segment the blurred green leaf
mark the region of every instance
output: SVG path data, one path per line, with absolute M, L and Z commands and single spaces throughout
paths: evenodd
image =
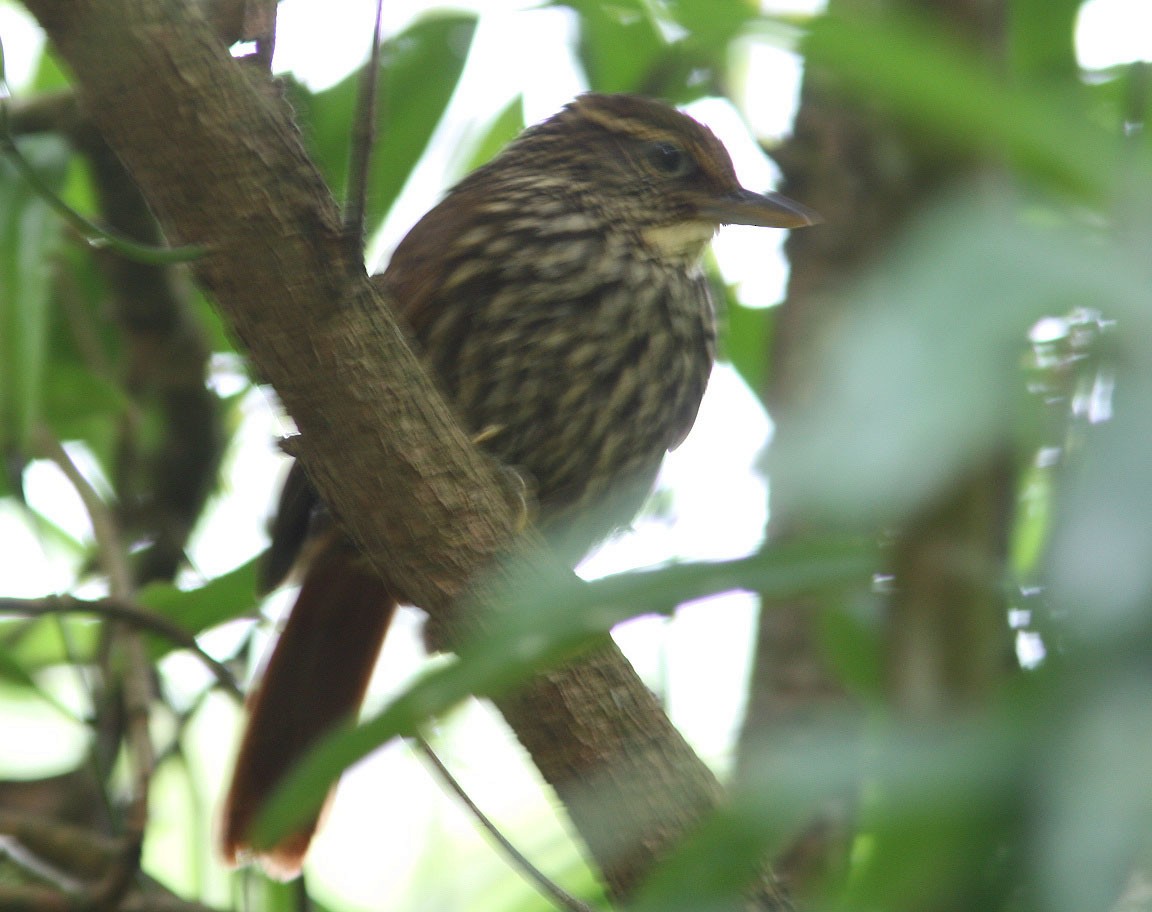
M 34 92 L 46 92 L 66 88 L 70 85 L 67 76 L 58 63 L 49 44 L 40 56 L 36 72 L 30 89 Z
M 442 12 L 424 17 L 382 46 L 377 115 L 377 140 L 373 156 L 366 212 L 366 227 L 369 234 L 378 227 L 396 199 L 428 143 L 454 91 L 466 60 L 476 26 L 476 16 L 470 13 Z M 350 138 L 361 80 L 360 70 L 331 88 L 315 94 L 300 92 L 292 98 L 306 129 L 314 157 L 338 199 L 345 198 Z
M 1047 181 L 1059 189 L 1099 201 L 1109 195 L 1117 171 L 1119 148 L 1116 138 L 1100 129 L 1068 93 L 1009 86 L 986 64 L 939 33 L 910 18 L 877 15 L 866 18 L 823 17 L 814 23 L 803 48 L 810 64 L 831 70 L 853 94 L 889 107 L 921 129 L 928 130 L 956 149 L 1007 157 L 1034 178 Z
M 4 645 L 0 642 L 0 678 L 19 687 L 37 692 L 39 689 L 34 679 L 30 673 Z
M 1016 79 L 1027 83 L 1044 81 L 1069 86 L 1076 85 L 1079 69 L 1075 53 L 1075 24 L 1083 0 L 1012 0 L 1009 4 L 1009 59 L 1012 72 Z
M 1148 852 L 1152 821 L 1152 794 L 1149 790 L 1147 760 L 1152 754 L 1152 706 L 1147 698 L 1152 689 L 1146 654 L 1137 660 L 1117 663 L 1114 656 L 1106 661 L 1110 667 L 1088 666 L 1068 694 L 1066 724 L 1048 753 L 1052 763 L 1041 779 L 1040 829 L 1033 861 L 1038 870 L 1044 908 L 1053 912 L 1078 912 L 1085 909 L 1112 909 L 1141 852 Z
M 753 0 L 667 0 L 667 7 L 677 22 L 686 29 L 692 41 L 698 45 L 705 46 L 720 54 L 726 53 L 729 42 L 752 20 L 759 16 L 759 4 Z
M 22 505 L 20 509 L 22 518 L 26 521 L 40 543 L 41 547 L 58 549 L 64 556 L 74 559 L 78 565 L 91 553 L 87 544 L 29 505 Z
M 0 679 L 21 689 L 30 692 L 50 706 L 67 719 L 74 722 L 79 721 L 73 712 L 57 699 L 53 694 L 41 687 L 30 672 L 27 667 L 0 642 Z
M 764 871 L 765 860 L 784 847 L 814 815 L 831 803 L 855 802 L 863 794 L 872 794 L 875 819 L 864 822 L 863 831 L 870 834 L 870 848 L 856 866 L 857 882 L 844 899 L 843 909 L 896 909 L 950 908 L 932 903 L 949 895 L 935 892 L 947 879 L 933 880 L 933 867 L 948 859 L 934 850 L 950 844 L 946 832 L 980 836 L 974 825 L 1012 805 L 1004 799 L 1020 781 L 1022 747 L 1034 727 L 1019 724 L 1016 706 L 1002 717 L 965 723 L 954 719 L 946 726 L 915 725 L 862 727 L 858 717 L 829 717 L 819 723 L 773 732 L 771 742 L 757 746 L 749 777 L 735 785 L 727 802 L 658 867 L 631 907 L 640 912 L 691 912 L 744 909 L 743 892 Z M 918 857 L 905 856 L 902 869 L 888 869 L 889 857 L 898 864 L 904 831 L 940 841 L 925 847 Z M 871 876 L 877 867 L 900 879 L 900 884 Z M 901 893 L 913 886 L 915 902 L 905 905 Z M 915 817 L 928 825 L 905 830 Z M 896 827 L 890 832 L 878 832 L 877 825 Z M 953 908 L 993 908 L 960 905 Z
M 31 189 L 8 160 L 0 156 L 0 449 L 26 449 L 30 430 L 42 415 L 44 371 L 47 355 L 50 300 L 54 256 L 61 232 L 61 223 L 48 204 Z M 66 174 L 70 153 L 65 142 L 55 137 L 31 137 L 21 144 L 26 158 L 48 184 L 58 188 Z
M 723 314 L 727 329 L 721 336 L 724 355 L 733 365 L 753 392 L 762 396 L 767 386 L 772 333 L 776 314 L 776 308 L 751 308 L 743 306 L 738 300 L 731 287 L 726 287 L 727 304 Z
M 342 770 L 392 738 L 416 734 L 420 728 L 469 696 L 501 693 L 540 670 L 555 665 L 601 642 L 615 624 L 642 614 L 670 610 L 685 601 L 740 587 L 759 592 L 773 598 L 869 579 L 875 559 L 871 544 L 845 540 L 803 542 L 770 548 L 748 558 L 720 563 L 684 565 L 611 577 L 587 584 L 566 572 L 521 576 L 509 595 L 502 594 L 495 602 L 507 606 L 480 640 L 461 649 L 461 659 L 422 677 L 377 717 L 324 739 L 286 779 L 255 823 L 254 845 L 268 844 L 309 816 L 320 804 Z
M 11 657 L 29 671 L 34 672 L 41 668 L 67 664 L 82 664 L 92 660 L 98 644 L 100 624 L 91 618 L 71 616 L 54 616 L 32 620 L 21 618 L 0 620 L 0 642 L 4 643 Z
M 476 144 L 464 169 L 465 173 L 471 172 L 491 159 L 524 129 L 525 123 L 522 95 L 517 95 L 497 116 L 489 126 L 486 132 Z
M 387 42 L 383 50 L 380 96 L 379 144 L 375 154 L 367 217 L 368 227 L 376 226 L 389 210 L 430 139 L 455 89 L 467 58 L 476 27 L 475 15 L 446 13 L 422 20 L 396 39 Z
M 1122 644 L 1147 633 L 1152 592 L 1152 474 L 1152 378 L 1147 367 L 1152 340 L 1125 321 L 1124 340 L 1134 343 L 1119 363 L 1116 386 L 1108 406 L 1114 412 L 1110 419 L 1092 426 L 1056 501 L 1057 522 L 1047 556 L 1047 578 L 1053 598 L 1061 605 L 1068 623 L 1087 642 L 1101 641 Z
M 884 680 L 884 633 L 882 604 L 873 592 L 852 592 L 847 598 L 821 607 L 819 618 L 820 643 L 837 679 L 850 693 L 868 700 L 876 700 L 882 697 Z
M 730 43 L 749 22 L 759 19 L 757 6 L 747 0 L 671 0 L 659 4 L 642 0 L 555 0 L 553 5 L 569 7 L 579 15 L 578 55 L 592 90 L 603 92 L 635 92 L 684 104 L 709 94 L 721 94 L 726 81 Z
M 140 590 L 137 600 L 140 604 L 176 622 L 193 634 L 252 612 L 258 602 L 257 583 L 259 557 L 255 558 L 195 589 L 181 589 L 170 583 L 158 582 L 152 583 Z M 178 647 L 170 643 L 158 643 L 159 655 Z
M 1052 517 L 1053 483 L 1052 472 L 1048 467 L 1032 466 L 1024 474 L 1020 484 L 1017 517 L 1013 529 L 1013 538 L 1011 550 L 1013 570 L 1022 578 L 1026 579 L 1036 572 L 1049 540 Z
M 651 11 L 651 5 L 643 0 L 616 0 L 606 3 L 595 0 L 555 0 L 554 5 L 568 7 L 579 15 L 579 36 L 577 52 L 592 91 L 619 92 L 638 91 L 647 81 L 666 45 L 659 26 Z
M 44 390 L 44 409 L 53 428 L 65 439 L 75 439 L 83 435 L 67 433 L 68 429 L 122 414 L 130 403 L 126 393 L 110 380 L 95 375 L 75 361 L 65 362 L 53 357 L 52 369 L 45 379 Z
M 228 329 L 225 325 L 219 312 L 200 288 L 196 287 L 191 291 L 192 299 L 191 306 L 194 311 L 199 325 L 212 352 L 219 353 L 236 354 L 236 347 Z
M 1009 438 L 1022 403 L 1021 365 L 1028 328 L 1042 315 L 1063 313 L 1075 306 L 1099 307 L 1129 316 L 1128 332 L 1147 337 L 1147 284 L 1140 266 L 1098 238 L 1064 227 L 1043 227 L 1006 206 L 960 203 L 950 204 L 914 225 L 903 242 L 893 248 L 887 264 L 854 293 L 853 305 L 808 364 L 814 389 L 802 414 L 777 414 L 780 432 L 767 458 L 781 507 L 870 522 L 899 517 L 930 496 L 957 471 Z

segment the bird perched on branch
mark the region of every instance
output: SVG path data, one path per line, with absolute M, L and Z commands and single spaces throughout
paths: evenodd
M 777 194 L 756 194 L 740 186 L 725 148 L 709 129 L 664 104 L 634 96 L 585 94 L 549 119 L 525 131 L 499 155 L 459 184 L 409 232 L 377 281 L 395 302 L 427 367 L 464 426 L 485 450 L 526 477 L 538 500 L 538 527 L 572 563 L 613 530 L 628 523 L 648 495 L 665 453 L 679 445 L 693 425 L 714 360 L 714 312 L 700 262 L 705 247 L 723 223 L 798 229 L 818 221 L 810 210 Z M 247 831 L 263 804 L 294 763 L 327 732 L 356 714 L 397 601 L 326 515 L 297 463 L 282 493 L 264 580 L 269 589 L 280 583 L 295 562 L 303 563 L 301 590 L 250 702 L 249 717 L 224 811 L 223 853 L 233 863 L 249 854 Z M 316 823 L 258 854 L 270 873 L 291 877 L 299 870 Z

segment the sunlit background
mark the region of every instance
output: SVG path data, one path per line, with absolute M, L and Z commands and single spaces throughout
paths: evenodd
M 467 816 L 406 746 L 394 743 L 347 775 L 308 866 L 313 889 L 347 907 L 379 908 L 402 903 L 432 845 L 454 854 L 458 877 L 437 887 L 456 895 L 473 895 L 508 882 L 500 862 Z M 766 517 L 766 486 L 752 466 L 771 434 L 768 418 L 736 373 L 720 365 L 691 438 L 664 466 L 662 508 L 585 562 L 583 573 L 594 576 L 681 558 L 712 559 L 746 554 L 760 542 Z M 408 228 L 457 177 L 482 126 L 519 93 L 529 123 L 549 115 L 584 88 L 572 51 L 575 23 L 569 11 L 522 3 L 478 0 L 453 5 L 482 14 L 465 74 L 428 153 L 370 248 L 370 265 L 377 269 Z M 701 755 L 723 773 L 742 705 L 753 627 L 752 600 L 736 594 L 681 608 L 674 620 L 639 620 L 617 630 L 617 639 Z M 570 867 L 575 852 L 533 770 L 493 713 L 474 703 L 451 718 L 436 735 L 437 748 L 477 801 L 544 867 Z M 252 389 L 244 396 L 243 422 L 227 458 L 221 491 L 190 545 L 191 579 L 212 577 L 246 561 L 266 545 L 264 524 L 285 466 L 273 443 L 287 428 L 267 392 Z M 784 29 L 740 46 L 739 112 L 725 101 L 704 101 L 689 110 L 723 137 L 747 186 L 770 187 L 777 173 L 755 142 L 785 135 L 796 107 L 801 71 Z M 319 90 L 344 78 L 367 54 L 375 5 L 367 0 L 285 0 L 280 6 L 275 68 Z M 1081 10 L 1077 39 L 1081 64 L 1092 70 L 1152 57 L 1152 5 L 1144 0 L 1090 0 Z M 6 699 L 0 753 L 0 778 L 71 766 L 83 748 L 84 732 L 61 717 L 55 725 L 35 706 L 22 716 L 18 701 Z M 35 596 L 71 585 L 74 558 L 35 536 L 17 513 L 0 506 L 0 571 L 6 595 Z M 781 299 L 786 279 L 780 233 L 728 228 L 714 245 L 719 268 L 749 307 L 769 307 Z M 417 611 L 401 614 L 385 645 L 368 708 L 378 707 L 424 667 Z M 237 707 L 221 696 L 210 700 L 196 717 L 201 781 L 219 785 L 226 776 L 237 719 Z M 38 462 L 25 475 L 29 503 L 78 539 L 90 539 L 86 514 L 55 468 Z M 0 16 L 9 80 L 17 92 L 36 64 L 43 40 L 20 8 L 3 3 Z M 206 684 L 200 664 L 177 654 L 168 660 L 173 681 L 186 688 L 189 699 Z M 386 2 L 385 35 L 396 33 L 436 3 Z M 151 835 L 149 854 L 187 853 L 189 833 L 166 831 L 162 818 Z M 160 776 L 156 808 L 194 801 L 215 807 L 216 795 L 189 796 Z M 247 382 L 235 363 L 219 362 L 214 380 L 223 391 L 243 390 Z M 764 2 L 765 12 L 802 16 L 818 11 L 820 3 Z M 206 647 L 227 652 L 240 633 L 225 628 L 207 638 Z M 210 875 L 194 857 L 181 876 L 189 886 Z M 75 682 L 59 681 L 61 700 L 81 700 Z M 419 887 L 425 909 L 439 906 L 426 877 Z M 286 608 L 292 593 L 279 593 L 269 611 Z M 95 476 L 95 463 L 75 449 L 71 454 Z M 202 820 L 201 845 L 208 841 L 211 821 Z

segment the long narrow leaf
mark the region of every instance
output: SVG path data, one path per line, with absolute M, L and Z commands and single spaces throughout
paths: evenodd
M 767 549 L 749 558 L 718 563 L 676 566 L 582 583 L 569 573 L 534 577 L 524 586 L 482 639 L 462 650 L 464 657 L 421 678 L 376 718 L 325 739 L 290 775 L 259 818 L 253 835 L 255 845 L 270 844 L 317 810 L 329 788 L 344 769 L 392 738 L 410 735 L 469 696 L 492 696 L 603 641 L 613 626 L 634 616 L 668 610 L 685 601 L 740 587 L 778 597 L 867 580 L 876 564 L 871 546 L 855 541 L 803 544 Z

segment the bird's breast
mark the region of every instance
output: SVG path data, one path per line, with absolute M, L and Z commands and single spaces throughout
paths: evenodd
M 433 341 L 431 354 L 453 353 L 439 362 L 438 371 L 472 433 L 486 435 L 484 446 L 505 463 L 525 470 L 531 477 L 543 510 L 562 510 L 596 502 L 618 477 L 639 473 L 653 474 L 667 449 L 677 444 L 694 420 L 713 360 L 714 323 L 706 286 L 685 271 L 657 267 L 651 260 L 613 259 L 611 252 L 600 248 L 601 264 L 573 271 L 566 253 L 539 251 L 515 281 L 475 288 L 466 325 L 434 332 L 432 336 L 456 335 L 452 346 Z

